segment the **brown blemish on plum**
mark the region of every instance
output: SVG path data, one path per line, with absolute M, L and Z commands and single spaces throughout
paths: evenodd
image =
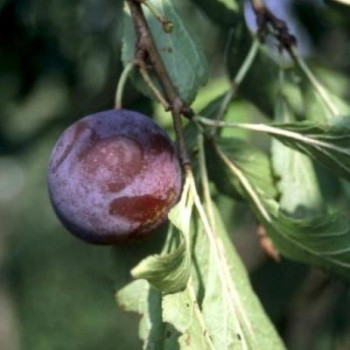
M 81 167 L 87 176 L 95 178 L 100 182 L 107 192 L 119 192 L 134 180 L 134 178 L 140 173 L 143 166 L 143 152 L 141 146 L 135 141 L 129 138 L 122 136 L 99 139 L 95 136 L 92 140 L 89 145 L 78 157 L 81 163 Z
M 167 203 L 167 201 L 150 195 L 144 195 L 142 196 L 126 197 L 122 197 L 114 199 L 110 204 L 109 209 L 109 213 L 115 216 L 119 216 L 134 222 L 138 222 L 153 221 L 158 211 L 161 211 Z
M 115 179 L 115 181 L 107 183 L 106 186 L 108 192 L 112 193 L 116 193 L 120 191 L 128 185 L 128 181 L 125 181 L 121 179 Z
M 84 131 L 89 128 L 88 123 L 86 120 L 82 120 L 78 122 L 77 122 L 74 128 L 73 136 L 72 140 L 66 147 L 61 156 L 57 161 L 52 170 L 54 172 L 56 172 L 58 168 L 68 156 L 71 152 L 73 148 L 75 143 L 79 138 Z M 62 139 L 60 143 L 62 143 Z M 60 146 L 61 145 L 57 146 L 60 147 Z
M 109 208 L 109 214 L 114 216 L 118 216 L 134 222 L 139 222 L 142 224 L 141 227 L 145 227 L 150 226 L 160 218 L 168 211 L 169 205 L 173 202 L 175 193 L 173 188 L 169 190 L 167 195 L 165 199 L 162 199 L 155 196 L 149 195 L 138 196 L 130 197 L 120 197 L 115 199 L 110 203 Z

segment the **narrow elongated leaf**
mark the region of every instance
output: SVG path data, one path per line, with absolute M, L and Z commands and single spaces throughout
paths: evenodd
M 284 145 L 279 140 L 273 140 L 272 145 L 272 162 L 274 173 L 278 180 L 277 184 L 279 191 L 279 199 L 280 209 L 289 215 L 300 218 L 320 214 L 324 208 L 322 197 L 318 182 L 312 162 L 309 157 Z M 275 122 L 280 123 L 286 123 L 295 121 L 295 118 L 284 96 L 278 96 L 276 103 Z
M 284 349 L 284 346 L 265 313 L 250 284 L 247 273 L 230 240 L 217 210 L 214 207 L 214 236 L 217 244 L 208 241 L 206 230 L 201 220 L 197 216 L 196 221 L 195 250 L 197 279 L 201 281 L 200 292 L 203 296 L 202 309 L 204 320 L 207 326 L 216 349 L 228 350 L 233 349 Z
M 283 213 L 279 213 L 272 223 L 270 230 L 271 234 L 274 230 L 293 246 L 292 250 L 284 244 L 283 254 L 294 259 L 307 262 L 316 266 L 320 266 L 330 271 L 336 272 L 341 275 L 350 280 L 350 229 L 349 220 L 343 216 L 337 213 L 320 216 L 309 219 L 293 219 L 284 215 Z
M 325 91 L 329 99 L 337 111 L 337 115 L 332 114 L 329 109 L 325 106 L 324 102 L 311 86 L 309 82 L 304 82 L 303 87 L 303 95 L 306 119 L 312 121 L 320 123 L 324 123 L 335 124 L 342 121 L 345 115 L 350 115 L 350 105 L 345 101 L 335 94 L 324 88 Z
M 349 180 L 350 178 L 350 117 L 344 117 L 334 125 L 315 123 L 317 122 L 307 121 L 295 123 L 267 125 L 263 124 L 247 124 L 235 125 L 238 127 L 267 133 L 281 141 L 287 146 L 306 154 L 320 163 L 331 171 Z
M 210 224 L 202 206 L 198 202 L 198 196 L 195 202 L 199 213 L 193 214 L 194 220 L 193 227 L 193 263 L 194 267 L 191 279 L 186 289 L 182 292 L 165 296 L 163 300 L 163 319 L 173 325 L 182 335 L 179 339 L 180 348 L 203 349 L 284 349 L 284 347 L 251 288 L 246 272 L 230 242 L 216 210 L 215 213 L 215 223 Z M 197 299 L 197 295 L 202 296 Z
M 243 160 L 240 155 L 232 152 L 228 154 L 223 150 L 217 150 L 223 162 L 230 170 L 233 176 L 238 180 L 232 184 L 238 183 L 239 191 L 245 191 L 245 197 L 251 205 L 253 210 L 258 216 L 264 225 L 279 251 L 284 255 L 293 259 L 316 266 L 321 267 L 350 279 L 350 237 L 349 220 L 338 214 L 327 213 L 307 219 L 295 219 L 284 214 L 280 209 L 276 200 L 266 195 L 262 188 L 269 187 L 273 181 L 272 177 L 268 176 L 270 170 L 266 169 L 264 179 L 260 177 L 258 182 L 256 176 L 252 174 L 251 170 L 254 165 L 249 159 Z
M 169 33 L 165 33 L 162 26 L 152 13 L 146 7 L 144 10 L 149 26 L 154 38 L 156 45 L 169 76 L 174 85 L 177 89 L 182 99 L 188 103 L 193 101 L 199 87 L 207 82 L 209 71 L 208 63 L 201 48 L 197 45 L 185 27 L 170 0 L 152 0 L 152 4 L 169 20 L 173 23 L 173 30 Z M 125 65 L 133 60 L 135 53 L 135 42 L 136 38 L 133 24 L 128 11 L 125 6 L 124 17 L 124 29 L 122 55 L 122 60 Z M 137 74 L 134 78 L 137 87 L 144 93 L 153 98 L 153 94 Z M 154 83 L 157 83 L 157 79 L 153 76 Z
M 203 316 L 196 301 L 195 290 L 190 282 L 184 291 L 174 294 L 167 295 L 163 299 L 163 317 L 164 321 L 174 326 L 175 328 L 181 335 L 178 340 L 181 349 L 206 350 L 214 350 L 215 348 L 209 336 L 209 333 L 204 322 Z
M 308 122 L 274 125 L 275 129 L 270 132 L 271 135 L 277 138 L 288 146 L 304 153 L 319 162 L 333 172 L 350 180 L 350 124 L 349 126 L 350 117 L 343 119 L 344 124 L 332 125 L 319 124 L 312 122 Z

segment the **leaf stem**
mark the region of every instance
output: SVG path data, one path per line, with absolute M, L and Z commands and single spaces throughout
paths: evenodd
M 196 294 L 192 279 L 191 277 L 190 277 L 187 288 L 191 299 L 194 305 L 194 311 L 196 316 L 203 331 L 203 334 L 210 349 L 215 350 L 215 348 L 208 331 L 200 309 L 198 303 Z
M 314 88 L 321 98 L 325 105 L 333 116 L 335 116 L 339 115 L 339 111 L 335 105 L 332 101 L 326 89 L 325 88 L 316 77 L 310 69 L 302 57 L 298 54 L 296 50 L 292 47 L 289 53 L 294 60 L 299 66 L 301 70 L 302 70 L 309 80 L 311 84 Z
M 199 135 L 197 140 L 199 152 L 199 162 L 201 179 L 203 188 L 204 202 L 206 210 L 201 210 L 197 201 L 197 210 L 208 217 L 207 221 L 209 225 L 206 231 L 208 235 L 209 242 L 214 250 L 218 262 L 218 266 L 222 266 L 222 271 L 220 268 L 218 272 L 221 279 L 223 289 L 227 292 L 228 304 L 232 307 L 237 308 L 238 314 L 242 317 L 241 321 L 246 325 L 248 330 L 251 331 L 252 339 L 255 341 L 252 330 L 249 325 L 249 322 L 244 314 L 239 295 L 235 291 L 235 287 L 230 277 L 230 273 L 225 250 L 223 243 L 216 231 L 217 224 L 215 221 L 215 217 L 213 209 L 211 196 L 210 194 L 209 181 L 206 164 L 204 144 L 204 139 L 203 135 Z M 239 331 L 243 332 L 240 324 L 235 319 L 236 326 Z M 243 348 L 247 348 L 248 346 L 244 338 Z M 234 300 L 234 306 L 231 305 L 231 295 Z M 204 217 L 202 217 L 202 221 L 205 227 L 206 226 Z
M 215 146 L 215 149 L 220 158 L 221 158 L 226 165 L 231 171 L 238 179 L 249 195 L 252 199 L 261 214 L 267 222 L 271 222 L 272 221 L 270 216 L 260 199 L 256 192 L 254 188 L 249 181 L 244 175 L 242 171 L 237 167 L 235 165 L 219 148 Z
M 170 106 L 168 102 L 154 83 L 146 68 L 141 66 L 139 70 L 142 77 L 144 81 L 151 90 L 153 93 L 156 99 L 162 104 L 166 111 L 168 111 L 170 110 Z
M 128 77 L 132 70 L 134 66 L 134 64 L 133 62 L 129 62 L 124 68 L 119 80 L 118 83 L 115 100 L 115 109 L 121 109 L 122 107 L 122 100 L 123 94 Z
M 242 306 L 240 297 L 235 288 L 234 282 L 231 277 L 224 246 L 222 241 L 215 231 L 211 224 L 203 207 L 194 182 L 193 181 L 192 186 L 194 202 L 198 212 L 209 241 L 212 248 L 218 269 L 218 273 L 222 286 L 223 292 L 228 304 L 228 306 L 233 314 L 238 314 L 250 333 L 251 338 L 255 341 L 255 337 L 254 332 L 250 325 L 250 323 L 245 314 L 243 306 Z M 235 318 L 234 320 L 237 330 L 240 334 L 242 339 L 242 349 L 248 350 L 248 344 L 246 339 L 240 322 Z
M 227 122 L 221 121 L 217 121 L 201 117 L 196 117 L 194 121 L 199 121 L 201 124 L 218 128 L 225 127 L 238 128 L 260 132 L 269 134 L 273 136 L 281 136 L 286 138 L 295 140 L 303 142 L 310 145 L 323 147 L 330 150 L 350 156 L 350 151 L 346 148 L 341 148 L 329 143 L 321 141 L 310 136 L 305 136 L 305 135 L 278 127 L 264 124 L 238 123 Z
M 279 56 L 279 81 L 278 79 L 279 85 L 278 83 L 279 93 L 280 95 L 284 96 L 285 78 L 285 77 L 284 58 L 282 49 L 281 51 L 280 49 Z
M 201 180 L 203 189 L 204 201 L 206 207 L 209 220 L 211 227 L 215 227 L 215 222 L 214 215 L 211 203 L 211 199 L 210 192 L 208 175 L 207 171 L 205 155 L 204 146 L 204 138 L 202 134 L 199 134 L 197 139 L 197 143 L 199 152 L 198 154 L 199 158 L 199 163 Z
M 253 42 L 247 55 L 238 71 L 231 84 L 230 89 L 226 93 L 215 118 L 217 120 L 221 120 L 226 112 L 230 103 L 236 94 L 238 88 L 248 72 L 254 61 L 258 53 L 260 45 L 258 38 L 254 38 Z

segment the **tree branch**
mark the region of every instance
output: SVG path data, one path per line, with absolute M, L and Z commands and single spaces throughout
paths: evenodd
M 156 74 L 163 88 L 171 110 L 172 110 L 173 121 L 178 140 L 180 156 L 182 164 L 185 169 L 189 167 L 190 161 L 187 152 L 182 128 L 181 115 L 184 115 L 189 118 L 193 117 L 193 112 L 190 107 L 185 104 L 182 100 L 172 82 L 167 72 L 163 62 L 155 44 L 153 37 L 146 20 L 139 0 L 127 0 L 131 15 L 134 25 L 137 39 L 136 46 L 135 60 L 144 63 L 149 62 Z
M 273 29 L 274 35 L 278 41 L 281 49 L 285 49 L 291 54 L 293 46 L 296 46 L 297 42 L 295 36 L 290 33 L 288 26 L 286 22 L 276 17 L 266 5 L 264 0 L 251 0 L 253 9 L 256 15 L 257 24 L 258 28 L 258 34 L 263 42 L 269 33 L 269 29 Z
M 265 4 L 264 0 L 251 0 L 253 9 L 256 15 L 259 37 L 263 41 L 268 34 L 270 29 L 272 29 L 272 33 L 279 42 L 280 50 L 286 50 L 289 55 L 296 64 L 297 64 L 307 77 L 314 88 L 324 102 L 325 105 L 333 116 L 339 115 L 338 109 L 332 101 L 326 90 L 317 79 L 297 52 L 295 48 L 297 41 L 294 35 L 290 33 L 286 22 L 276 17 Z

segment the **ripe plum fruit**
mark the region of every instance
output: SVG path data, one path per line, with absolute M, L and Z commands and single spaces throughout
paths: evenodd
M 133 241 L 146 236 L 166 220 L 168 212 L 177 201 L 181 190 L 181 171 L 174 145 L 165 132 L 151 119 L 137 112 L 126 110 L 110 110 L 85 117 L 68 128 L 61 136 L 53 149 L 48 170 L 48 185 L 51 201 L 58 217 L 67 229 L 80 238 L 93 244 L 112 244 Z

